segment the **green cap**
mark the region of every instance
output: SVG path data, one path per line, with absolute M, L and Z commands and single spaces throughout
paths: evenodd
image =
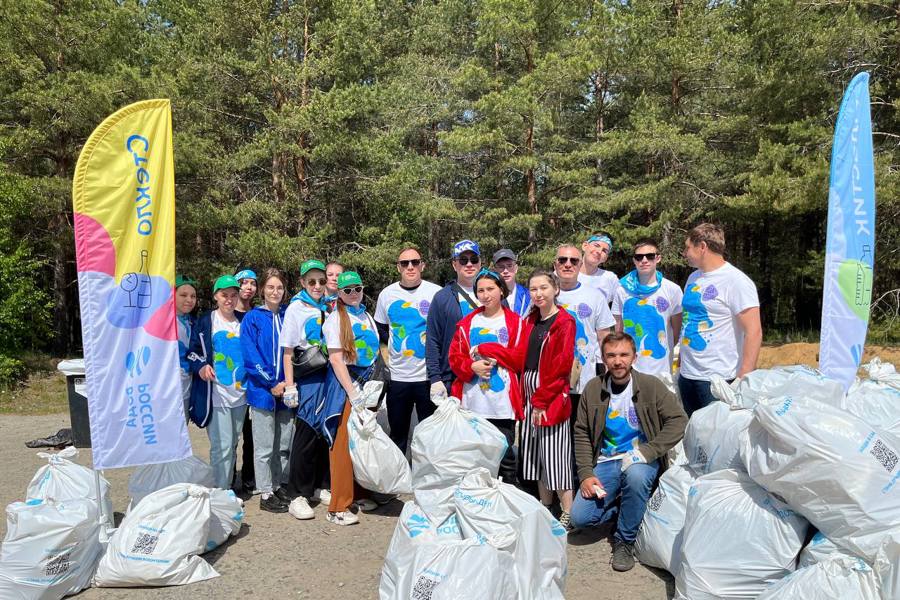
M 192 279 L 187 276 L 183 275 L 177 275 L 175 281 L 175 287 L 176 289 L 184 285 L 189 285 L 197 289 L 198 285 L 197 281 Z
M 307 272 L 311 270 L 318 269 L 325 273 L 326 269 L 325 265 L 322 261 L 315 259 L 310 259 L 303 262 L 300 266 L 300 273 L 301 277 L 305 276 Z
M 363 285 L 360 275 L 354 271 L 347 271 L 339 274 L 337 281 L 337 288 L 340 289 L 356 285 Z
M 215 282 L 213 289 L 213 294 L 223 289 L 232 288 L 240 289 L 240 285 L 235 277 L 231 275 L 223 275 L 218 278 Z

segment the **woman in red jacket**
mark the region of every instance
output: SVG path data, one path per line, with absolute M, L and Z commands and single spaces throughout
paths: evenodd
M 525 480 L 537 480 L 541 502 L 549 508 L 555 491 L 559 497 L 562 510 L 559 522 L 568 529 L 574 489 L 573 450 L 569 420 L 572 408 L 569 392 L 576 328 L 575 320 L 568 312 L 559 308 L 555 302 L 560 290 L 557 275 L 537 270 L 529 279 L 529 286 L 532 308 L 524 323 L 523 338 L 525 342 L 524 372 L 522 378 L 524 393 L 524 421 L 520 429 L 519 449 L 522 475 Z
M 451 394 L 461 400 L 463 407 L 485 418 L 506 435 L 509 447 L 501 462 L 499 474 L 507 483 L 516 483 L 516 462 L 512 448 L 515 436 L 515 422 L 524 418 L 522 397 L 519 381 L 524 355 L 524 339 L 522 335 L 522 320 L 516 313 L 501 305 L 508 292 L 499 274 L 483 269 L 476 277 L 474 284 L 476 295 L 482 306 L 468 315 L 458 323 L 449 351 L 450 366 L 457 378 L 452 385 Z

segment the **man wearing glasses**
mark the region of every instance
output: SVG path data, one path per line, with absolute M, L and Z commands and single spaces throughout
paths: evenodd
M 600 344 L 615 322 L 604 297 L 594 289 L 579 281 L 579 269 L 582 259 L 581 251 L 573 245 L 561 245 L 557 250 L 555 261 L 555 269 L 560 281 L 560 293 L 557 300 L 561 307 L 567 310 L 576 320 L 575 359 L 580 364 L 581 372 L 577 384 L 570 389 L 573 402 L 573 420 L 577 410 L 577 400 L 587 383 L 601 372 Z
M 511 249 L 503 248 L 494 253 L 492 260 L 495 271 L 500 274 L 508 290 L 508 295 L 504 300 L 506 306 L 522 317 L 526 316 L 530 308 L 530 295 L 528 289 L 516 282 L 516 276 L 518 269 L 517 256 Z
M 616 331 L 630 334 L 636 345 L 636 358 L 634 369 L 640 372 L 653 375 L 662 380 L 674 394 L 675 388 L 672 376 L 672 365 L 674 336 L 678 335 L 681 329 L 682 311 L 682 290 L 678 285 L 663 276 L 657 269 L 660 262 L 659 246 L 655 240 L 645 238 L 634 244 L 632 259 L 635 269 L 623 276 L 612 300 L 612 313 L 616 321 Z
M 600 268 L 600 265 L 605 264 L 609 258 L 613 245 L 611 235 L 602 232 L 591 236 L 582 243 L 583 259 L 578 276 L 578 280 L 589 288 L 599 290 L 605 297 L 607 304 L 612 302 L 615 292 L 619 285 L 618 278 L 613 272 Z
M 421 278 L 426 263 L 416 247 L 407 247 L 400 252 L 397 263 L 400 280 L 383 289 L 379 295 L 374 318 L 379 332 L 380 341 L 388 345 L 389 353 L 390 382 L 386 397 L 390 437 L 402 452 L 406 452 L 412 411 L 414 406 L 419 421 L 431 416 L 435 408 L 430 399 L 430 385 L 425 367 L 426 347 L 426 320 L 435 295 L 442 288 Z
M 426 366 L 428 378 L 431 383 L 430 392 L 432 396 L 448 394 L 454 377 L 449 364 L 449 347 L 455 332 L 456 324 L 465 316 L 480 305 L 474 293 L 473 282 L 481 267 L 480 247 L 476 242 L 469 240 L 461 240 L 454 245 L 451 256 L 453 268 L 457 278 L 434 295 L 432 306 L 428 312 L 426 334 Z

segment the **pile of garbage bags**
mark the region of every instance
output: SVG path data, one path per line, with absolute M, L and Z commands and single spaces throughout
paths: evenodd
M 132 497 L 129 509 L 118 529 L 111 529 L 113 516 L 109 482 L 100 475 L 99 496 L 95 471 L 73 462 L 78 452 L 74 447 L 55 454 L 39 453 L 48 463 L 39 468 L 27 488 L 25 501 L 12 503 L 7 508 L 7 532 L 0 548 L 0 598 L 20 600 L 49 600 L 75 594 L 91 586 L 123 587 L 180 585 L 217 576 L 215 570 L 198 555 L 218 547 L 240 530 L 243 517 L 243 504 L 232 491 L 211 488 L 210 467 L 196 457 L 164 464 L 140 467 L 132 475 L 129 487 Z
M 405 504 L 387 551 L 379 588 L 380 600 L 396 600 L 412 598 L 451 599 L 507 599 L 511 600 L 563 598 L 567 570 L 566 531 L 538 500 L 496 478 L 499 465 L 507 447 L 506 437 L 487 420 L 461 408 L 458 400 L 452 397 L 442 401 L 433 415 L 418 424 L 411 443 L 413 500 Z
M 650 499 L 635 546 L 637 558 L 644 564 L 670 571 L 676 578 L 676 598 L 695 600 L 720 599 L 863 598 L 900 600 L 900 392 L 900 378 L 893 366 L 876 360 L 865 366 L 869 377 L 857 380 L 845 394 L 841 385 L 804 366 L 758 370 L 732 383 L 713 381 L 713 394 L 720 400 L 693 414 L 686 432 L 681 460 L 662 475 L 657 489 Z

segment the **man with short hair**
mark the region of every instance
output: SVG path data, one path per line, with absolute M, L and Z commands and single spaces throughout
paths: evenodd
M 462 240 L 454 244 L 451 255 L 453 269 L 456 273 L 456 279 L 435 294 L 427 319 L 426 338 L 426 365 L 428 378 L 431 383 L 430 394 L 433 395 L 448 395 L 454 376 L 449 364 L 449 348 L 458 322 L 480 305 L 473 290 L 474 279 L 481 268 L 480 246 L 472 240 Z
M 608 304 L 612 302 L 615 291 L 619 286 L 617 274 L 599 267 L 608 261 L 613 245 L 612 237 L 607 232 L 601 232 L 590 236 L 582 244 L 583 258 L 578 277 L 579 281 L 588 287 L 600 291 Z
M 530 308 L 530 295 L 528 289 L 516 282 L 516 276 L 518 269 L 517 256 L 511 249 L 503 248 L 494 253 L 492 260 L 494 270 L 500 275 L 507 287 L 508 295 L 504 300 L 505 305 L 522 317 L 526 316 Z
M 710 388 L 711 378 L 715 375 L 729 381 L 755 370 L 762 340 L 762 335 L 757 288 L 749 277 L 724 259 L 725 239 L 723 228 L 704 222 L 690 230 L 686 239 L 683 254 L 688 263 L 697 269 L 687 279 L 682 304 L 684 313 L 681 337 L 679 387 L 681 398 L 688 416 L 714 401 Z
M 417 247 L 409 246 L 400 252 L 397 262 L 397 270 L 400 275 L 400 280 L 384 288 L 378 296 L 374 318 L 379 332 L 380 341 L 388 345 L 390 377 L 386 397 L 390 436 L 399 449 L 405 454 L 407 446 L 412 411 L 414 406 L 419 422 L 432 415 L 436 407 L 430 400 L 430 384 L 425 367 L 426 347 L 426 322 L 435 294 L 442 290 L 439 286 L 423 279 L 422 274 L 426 265 Z
M 609 334 L 602 342 L 603 358 L 607 368 L 606 376 L 594 378 L 583 391 L 573 432 L 573 441 L 578 474 L 581 484 L 571 510 L 571 524 L 576 527 L 593 526 L 612 519 L 618 513 L 613 541 L 612 568 L 617 571 L 627 571 L 634 567 L 633 545 L 656 477 L 667 465 L 667 452 L 683 438 L 688 419 L 674 394 L 656 377 L 631 370 L 636 357 L 634 341 L 626 333 Z
M 678 285 L 663 276 L 657 269 L 661 259 L 657 242 L 645 237 L 634 244 L 632 259 L 635 269 L 622 277 L 613 298 L 612 313 L 616 321 L 616 331 L 626 333 L 634 339 L 637 347 L 637 358 L 633 369 L 657 376 L 674 392 L 674 383 L 672 375 L 673 346 L 674 338 L 680 333 L 682 314 L 682 290 Z
M 234 276 L 240 285 L 239 292 L 238 305 L 235 309 L 236 312 L 247 313 L 253 308 L 253 304 L 257 291 L 257 275 L 252 269 L 244 269 L 237 272 Z

